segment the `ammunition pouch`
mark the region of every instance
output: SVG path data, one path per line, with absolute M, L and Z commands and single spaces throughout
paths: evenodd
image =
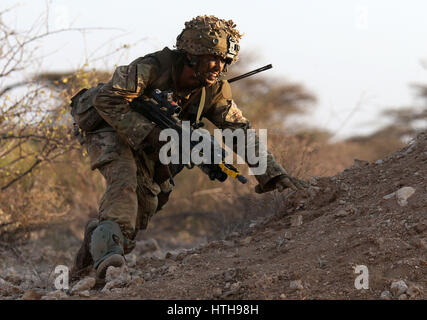
M 99 115 L 97 111 L 93 105 L 93 99 L 104 84 L 100 83 L 99 85 L 93 88 L 80 90 L 77 94 L 72 97 L 70 106 L 71 108 L 71 114 L 75 122 L 80 129 L 85 132 L 89 132 L 94 131 L 100 128 L 108 125 L 103 118 Z

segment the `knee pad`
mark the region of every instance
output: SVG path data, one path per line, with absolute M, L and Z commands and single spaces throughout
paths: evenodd
M 94 261 L 94 266 L 95 270 L 105 259 L 115 254 L 124 255 L 123 245 L 124 241 L 124 237 L 121 231 L 119 226 L 116 222 L 109 220 L 101 221 L 92 234 L 90 246 L 90 252 Z

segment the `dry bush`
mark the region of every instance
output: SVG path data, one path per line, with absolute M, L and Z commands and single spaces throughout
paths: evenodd
M 72 124 L 68 106 L 71 96 L 83 87 L 91 86 L 107 78 L 108 74 L 80 69 L 72 73 L 60 74 L 41 74 L 30 79 L 23 77 L 34 70 L 33 66 L 39 65 L 44 57 L 39 55 L 36 49 L 42 39 L 59 32 L 67 32 L 72 30 L 49 30 L 42 17 L 28 30 L 20 30 L 8 26 L 4 21 L 4 15 L 13 14 L 13 10 L 0 11 L 0 191 L 0 241 L 13 241 L 27 238 L 30 232 L 75 219 L 72 214 L 82 211 L 87 217 L 87 210 L 96 210 L 98 196 L 103 182 L 99 178 L 88 179 L 87 162 L 82 156 L 82 149 L 72 134 Z M 88 199 L 78 194 L 83 191 Z

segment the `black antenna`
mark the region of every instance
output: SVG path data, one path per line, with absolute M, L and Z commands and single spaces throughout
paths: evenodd
M 229 82 L 229 83 L 240 80 L 247 77 L 251 76 L 255 74 L 272 68 L 272 64 L 269 64 L 265 66 L 254 70 L 247 73 L 243 74 L 239 76 L 237 76 L 227 81 Z

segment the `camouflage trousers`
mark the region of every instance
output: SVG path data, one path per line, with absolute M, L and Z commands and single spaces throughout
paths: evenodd
M 135 245 L 135 237 L 140 229 L 146 229 L 149 221 L 154 214 L 161 209 L 168 199 L 173 187 L 169 180 L 158 185 L 154 180 L 155 166 L 156 162 L 144 153 L 136 155 L 132 150 L 119 136 L 116 132 L 107 130 L 91 133 L 87 133 L 85 139 L 90 160 L 92 170 L 98 169 L 106 181 L 106 189 L 99 203 L 99 220 L 113 220 L 119 225 L 123 234 L 126 238 L 124 248 L 125 254 L 131 252 Z

